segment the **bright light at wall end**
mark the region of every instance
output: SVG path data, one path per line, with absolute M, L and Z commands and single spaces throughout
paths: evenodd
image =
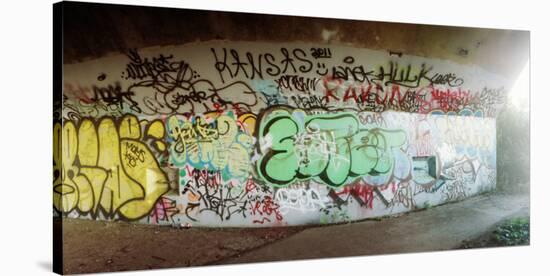
M 524 67 L 521 72 L 517 79 L 508 96 L 508 101 L 516 108 L 521 111 L 529 112 L 529 98 L 530 94 L 529 77 L 530 76 L 529 71 L 529 61 Z

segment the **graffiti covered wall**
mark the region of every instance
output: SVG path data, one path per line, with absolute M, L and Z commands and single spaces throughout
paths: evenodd
M 54 215 L 104 220 L 123 220 L 154 224 L 189 224 L 201 226 L 236 226 L 255 227 L 334 223 L 399 213 L 458 200 L 496 188 L 496 156 L 495 117 L 509 86 L 507 80 L 473 65 L 459 65 L 448 61 L 345 46 L 322 46 L 303 43 L 277 43 L 210 41 L 182 45 L 129 50 L 125 53 L 77 63 L 64 65 L 63 107 L 54 120 Z

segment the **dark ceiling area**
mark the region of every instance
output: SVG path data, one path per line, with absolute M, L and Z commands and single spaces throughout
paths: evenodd
M 474 64 L 509 78 L 515 78 L 529 59 L 529 31 L 524 31 L 458 27 L 336 19 L 314 18 L 297 16 L 258 14 L 197 10 L 74 2 L 64 2 L 63 23 L 64 63 L 68 64 L 126 51 L 133 48 L 142 48 L 154 46 L 175 45 L 198 41 L 221 40 L 283 42 L 301 42 L 329 44 L 340 44 L 396 52 L 411 55 L 444 59 L 463 64 Z M 328 39 L 322 35 L 323 31 L 335 34 Z

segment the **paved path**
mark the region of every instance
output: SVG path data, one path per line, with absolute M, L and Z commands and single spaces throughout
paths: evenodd
M 380 221 L 366 221 L 340 225 L 310 228 L 292 236 L 244 254 L 216 262 L 218 264 L 275 261 L 329 257 L 385 254 L 455 249 L 460 247 L 463 241 L 473 239 L 481 235 L 496 224 L 507 218 L 518 216 L 529 216 L 529 199 L 527 195 L 515 196 L 496 194 L 475 197 L 464 201 L 431 208 L 427 210 L 409 213 L 398 217 L 387 218 Z
M 78 273 L 208 265 L 209 264 L 221 264 L 288 260 L 329 257 L 400 253 L 454 249 L 459 247 L 463 241 L 476 238 L 504 219 L 512 216 L 529 214 L 529 196 L 514 196 L 497 194 L 474 197 L 461 202 L 449 204 L 378 221 L 372 220 L 339 225 L 278 228 L 183 229 L 134 224 L 68 219 L 63 220 L 64 273 Z M 58 219 L 56 226 L 60 226 Z

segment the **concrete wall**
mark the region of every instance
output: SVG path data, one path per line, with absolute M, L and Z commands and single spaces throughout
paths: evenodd
M 72 63 L 121 53 L 133 48 L 142 48 L 160 46 L 180 45 L 192 42 L 203 42 L 212 40 L 282 42 L 302 41 L 318 45 L 346 45 L 377 50 L 388 51 L 421 57 L 442 59 L 465 65 L 475 65 L 508 78 L 515 79 L 528 59 L 529 53 L 529 32 L 525 31 L 433 25 L 413 24 L 306 17 L 196 10 L 97 4 L 65 2 L 63 18 L 63 63 Z M 370 11 L 365 7 L 357 6 L 349 8 L 364 9 L 367 15 Z M 334 18 L 346 18 L 346 14 L 335 14 Z
M 75 217 L 108 220 L 124 220 L 155 224 L 189 224 L 203 226 L 236 226 L 255 227 L 333 223 L 400 213 L 462 199 L 496 187 L 495 117 L 511 84 L 510 79 L 473 64 L 465 64 L 446 59 L 334 43 L 209 40 L 169 46 L 145 47 L 64 64 L 63 106 L 54 128 L 54 214 Z

